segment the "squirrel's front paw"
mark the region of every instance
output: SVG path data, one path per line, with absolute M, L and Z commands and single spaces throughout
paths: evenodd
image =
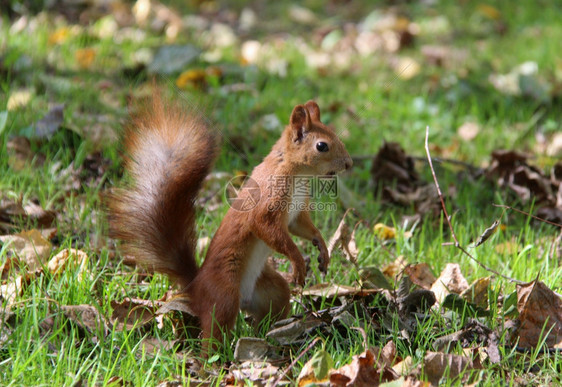
M 319 269 L 323 274 L 327 273 L 330 257 L 328 252 L 326 248 L 325 249 L 321 249 L 318 258 L 319 265 Z
M 323 240 L 315 239 L 313 239 L 313 245 L 317 247 L 319 251 L 320 252 L 318 256 L 319 268 L 322 273 L 326 273 L 327 271 L 330 260 L 330 256 L 326 246 Z

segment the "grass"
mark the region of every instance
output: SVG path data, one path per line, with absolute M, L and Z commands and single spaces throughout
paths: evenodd
M 45 273 L 34 278 L 17 298 L 9 324 L 2 325 L 0 357 L 0 385 L 55 385 L 128 383 L 147 386 L 189 375 L 185 359 L 169 349 L 156 352 L 141 349 L 142 339 L 154 337 L 165 342 L 174 338 L 172 316 L 164 319 L 164 330 L 154 326 L 123 332 L 111 326 L 106 335 L 84 330 L 64 316 L 63 305 L 92 304 L 104 317 L 112 314 L 111 302 L 126 297 L 157 300 L 168 290 L 169 282 L 159 274 L 144 282 L 137 271 L 124 264 L 105 235 L 107 226 L 101 199 L 109 186 L 118 185 L 122 179 L 118 144 L 95 136 L 102 129 L 119 129 L 126 120 L 128 98 L 147 94 L 147 70 L 136 71 L 140 50 L 166 44 L 165 36 L 148 28 L 117 29 L 112 35 L 104 32 L 113 21 L 110 15 L 84 26 L 70 23 L 53 13 L 28 14 L 25 29 L 5 15 L 1 18 L 0 111 L 8 111 L 8 120 L 0 135 L 0 194 L 25 204 L 32 200 L 57 214 L 55 243 L 51 257 L 63 248 L 76 247 L 89 253 L 88 277 L 81 281 L 74 269 L 57 276 Z M 338 128 L 351 155 L 374 155 L 384 141 L 399 141 L 408 154 L 423 156 L 424 129 L 429 124 L 433 155 L 449 157 L 480 165 L 488 162 L 491 150 L 512 148 L 534 152 L 537 133 L 548 137 L 560 130 L 560 95 L 555 93 L 546 101 L 527 96 L 509 96 L 496 91 L 488 80 L 489 74 L 506 73 L 527 60 L 538 63 L 538 79 L 554 89 L 560 85 L 560 65 L 556 47 L 562 36 L 558 4 L 554 1 L 526 1 L 515 4 L 504 0 L 491 3 L 501 13 L 497 20 L 483 12 L 478 1 L 466 1 L 462 7 L 440 1 L 435 5 L 399 4 L 398 11 L 418 24 L 421 31 L 412 45 L 395 54 L 380 52 L 367 57 L 352 56 L 353 67 L 332 66 L 319 71 L 307 65 L 301 41 L 319 48 L 317 30 L 288 20 L 288 1 L 264 10 L 262 22 L 247 36 L 275 48 L 275 56 L 289 64 L 286 77 L 267 72 L 267 65 L 241 66 L 237 48 L 226 47 L 219 62 L 223 73 L 221 80 L 208 79 L 208 88 L 188 88 L 175 96 L 207 107 L 210 118 L 223 135 L 223 148 L 215 169 L 221 171 L 251 170 L 269 151 L 281 129 L 265 130 L 258 124 L 264 115 L 273 114 L 285 124 L 294 105 L 313 98 L 320 103 L 324 121 Z M 342 178 L 361 206 L 360 214 L 371 226 L 358 229 L 359 268 L 388 265 L 401 255 L 409 263 L 427 262 L 436 275 L 450 262 L 457 262 L 469 281 L 491 275 L 454 248 L 441 245 L 452 240 L 442 220 L 426 218 L 417 227 L 411 239 L 400 233 L 391 244 L 382 244 L 370 229 L 377 222 L 398 226 L 401 215 L 412 211 L 382 205 L 370 182 L 370 162 L 362 162 Z M 540 274 L 541 280 L 559 292 L 562 281 L 561 257 L 550 247 L 560 230 L 508 211 L 503 220 L 508 227 L 471 253 L 486 265 L 510 277 L 530 282 Z M 532 211 L 531 204 L 521 203 L 482 180 L 472 181 L 448 165 L 436 169 L 442 187 L 454 186 L 458 194 L 449 208 L 457 236 L 465 247 L 503 212 L 490 203 L 505 203 Z M 502 346 L 502 362 L 480 370 L 480 385 L 557 383 L 561 369 L 560 352 L 545 356 L 539 350 L 524 354 Z M 381 347 L 393 338 L 401 357 L 412 356 L 413 365 L 421 364 L 436 337 L 459 330 L 468 316 L 431 313 L 407 341 L 396 327 L 390 337 L 368 327 L 356 305 L 351 313 L 367 333 L 368 345 Z M 332 28 L 343 31 L 345 22 L 359 22 L 374 9 L 382 14 L 390 8 L 383 2 L 375 6 L 365 2 L 325 9 L 324 1 L 308 1 L 304 3 Z M 338 368 L 364 349 L 360 331 L 334 329 L 322 340 Z M 236 338 L 256 334 L 240 317 L 233 336 L 227 340 L 216 361 L 207 363 L 201 376 L 219 384 L 227 372 L 219 365 L 233 360 Z M 426 44 L 450 46 L 468 52 L 465 59 L 446 67 L 430 66 L 419 51 Z M 63 127 L 47 139 L 36 139 L 32 125 L 48 112 L 52 103 L 65 103 Z M 358 270 L 336 252 L 325 281 L 354 285 L 360 277 Z M 213 236 L 228 205 L 219 199 L 217 209 L 200 212 L 199 236 Z M 16 169 L 10 140 L 19 135 L 30 139 L 33 162 L 26 162 Z M 396 55 L 413 58 L 421 64 L 420 73 L 411 79 L 401 79 L 392 65 Z M 313 218 L 327 240 L 336 229 L 344 210 L 333 213 L 316 213 Z M 189 30 L 174 42 L 195 44 L 207 52 L 215 49 L 198 30 Z M 463 141 L 456 130 L 465 121 L 475 121 L 482 129 L 473 141 Z M 98 151 L 110 162 L 99 171 L 89 172 L 87 157 Z M 501 279 L 492 280 L 493 297 L 512 294 L 514 286 Z M 503 309 L 491 304 L 491 315 L 483 319 L 489 327 L 503 326 Z M 19 92 L 29 93 L 29 100 L 20 107 L 8 110 L 8 100 Z M 81 68 L 76 52 L 94 48 L 94 62 Z M 293 369 L 292 381 L 316 349 L 301 357 Z M 556 160 L 536 154 L 536 164 L 543 169 L 553 165 Z M 290 349 L 291 362 L 309 345 L 312 339 Z M 308 299 L 292 304 L 295 315 L 313 305 Z M 498 252 L 496 246 L 515 240 L 519 250 Z M 323 281 L 314 264 L 307 285 Z M 315 250 L 309 243 L 301 243 L 302 253 L 315 257 Z M 384 310 L 386 302 L 376 297 L 367 306 Z M 249 91 L 228 91 L 222 86 L 245 84 Z M 431 178 L 427 166 L 420 162 L 418 168 L 428 182 Z M 20 223 L 15 232 L 38 227 L 32 223 Z M 5 244 L 0 251 L 1 263 L 11 254 Z M 200 59 L 188 67 L 207 68 L 209 64 Z M 157 78 L 160 83 L 173 83 L 176 75 Z M 332 306 L 336 300 L 321 300 L 320 308 Z M 244 2 L 230 7 L 237 12 L 244 8 Z M 78 186 L 72 175 L 73 169 L 79 175 Z M 196 349 L 197 339 L 187 341 Z M 84 183 L 88 172 L 95 177 Z M 196 356 L 187 349 L 184 357 Z M 175 6 L 186 12 L 184 3 Z

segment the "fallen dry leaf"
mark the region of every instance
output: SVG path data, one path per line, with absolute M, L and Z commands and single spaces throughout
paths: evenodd
M 367 266 L 360 269 L 359 272 L 361 280 L 361 286 L 368 288 L 376 288 L 392 290 L 393 288 L 392 286 L 383 273 L 378 267 L 373 265 L 374 266 Z
M 53 45 L 63 43 L 67 38 L 71 36 L 71 30 L 70 28 L 65 26 L 66 27 L 61 27 L 59 28 L 49 35 L 48 40 L 49 45 Z
M 465 372 L 476 368 L 472 360 L 467 357 L 459 355 L 434 352 L 428 352 L 424 359 L 423 367 L 425 375 L 433 385 L 437 385 L 444 376 L 449 382 L 455 379 Z M 462 380 L 464 384 L 468 378 L 466 373 Z
M 401 255 L 396 258 L 394 262 L 388 264 L 383 267 L 382 271 L 387 277 L 392 278 L 396 278 L 405 268 L 408 264 L 403 255 Z
M 33 162 L 33 165 L 41 165 L 43 161 L 42 157 L 35 154 L 31 148 L 31 144 L 28 138 L 21 136 L 16 136 L 8 140 L 6 147 L 9 158 L 8 156 L 8 163 L 11 169 L 16 171 L 20 171 Z
M 58 104 L 51 107 L 47 113 L 39 120 L 34 124 L 35 133 L 35 137 L 40 139 L 45 138 L 50 138 L 60 127 L 63 122 L 64 118 L 64 104 Z
M 394 239 L 396 235 L 396 229 L 393 227 L 388 226 L 382 223 L 377 223 L 373 228 L 373 230 L 376 236 L 381 239 L 384 240 Z
M 83 69 L 87 69 L 90 68 L 94 61 L 96 56 L 96 50 L 92 48 L 85 48 L 81 49 L 77 49 L 75 53 L 75 59 L 79 67 Z
M 413 78 L 419 74 L 421 70 L 421 66 L 418 61 L 413 58 L 409 57 L 401 57 L 394 65 L 394 72 L 400 79 L 405 80 L 409 80 Z
M 7 103 L 7 110 L 10 111 L 23 107 L 28 104 L 32 97 L 32 91 L 27 89 L 23 89 L 21 90 L 17 90 L 11 93 Z
M 308 362 L 302 368 L 297 379 L 299 387 L 303 387 L 311 384 L 314 385 L 320 383 L 326 383 L 329 379 L 329 372 L 332 371 L 333 364 L 333 360 L 329 353 L 323 349 L 316 352 Z
M 419 263 L 421 264 L 407 265 L 404 269 L 404 274 L 408 276 L 413 283 L 425 289 L 429 290 L 433 284 L 436 280 L 436 279 L 427 263 Z
M 330 373 L 330 385 L 335 387 L 346 386 L 362 387 L 365 386 L 376 386 L 383 382 L 394 380 L 399 377 L 392 368 L 377 364 L 375 355 L 372 351 L 368 349 L 360 355 L 354 355 L 351 363 L 331 372 Z M 376 364 L 378 367 L 374 368 Z
M 279 321 L 274 325 L 274 328 L 269 331 L 266 336 L 275 339 L 280 345 L 291 345 L 302 339 L 306 332 L 312 331 L 326 324 L 318 318 L 310 317 L 304 320 L 298 319 L 290 319 Z
M 460 294 L 467 289 L 468 289 L 469 285 L 467 281 L 461 272 L 459 264 L 448 263 L 438 279 L 434 283 L 431 288 L 436 297 L 438 302 L 442 303 L 447 295 L 450 293 Z
M 237 362 L 252 361 L 264 361 L 266 358 L 271 347 L 266 340 L 254 337 L 242 337 L 237 340 L 234 353 L 234 358 Z
M 40 205 L 33 202 L 30 202 L 24 206 L 25 216 L 30 220 L 36 222 L 38 226 L 43 227 L 50 227 L 54 222 L 56 218 L 56 214 L 52 211 L 44 210 Z
M 49 270 L 52 274 L 60 274 L 64 270 L 65 270 L 71 265 L 78 268 L 78 275 L 82 278 L 86 270 L 88 262 L 88 255 L 84 251 L 76 249 L 70 249 L 65 249 L 61 251 L 56 255 L 48 262 L 47 266 Z
M 15 302 L 16 298 L 22 294 L 32 275 L 24 274 L 17 277 L 8 281 L 7 283 L 0 286 L 0 299 L 6 304 L 8 308 Z
M 280 368 L 268 362 L 259 362 L 247 361 L 232 367 L 230 370 L 231 375 L 239 382 L 235 385 L 244 385 L 249 382 L 252 385 L 270 385 L 267 383 L 279 376 Z
M 488 293 L 491 277 L 485 277 L 476 280 L 465 290 L 460 294 L 462 298 L 473 304 L 486 308 L 488 305 Z
M 321 283 L 308 287 L 302 291 L 302 296 L 312 296 L 323 297 L 329 299 L 345 296 L 356 295 L 363 295 L 376 293 L 380 290 L 376 289 L 365 289 L 358 287 L 329 283 Z
M 473 122 L 466 122 L 460 126 L 457 131 L 457 134 L 465 141 L 469 141 L 473 140 L 477 136 L 480 131 L 480 128 L 478 124 Z
M 85 304 L 80 305 L 63 305 L 61 308 L 67 318 L 75 323 L 84 330 L 92 334 L 97 335 L 106 336 L 109 331 L 105 318 L 95 307 Z
M 411 186 L 420 181 L 419 176 L 414 167 L 414 160 L 406 154 L 400 144 L 392 142 L 391 143 L 385 142 L 381 147 L 374 158 L 371 170 L 372 178 L 378 189 L 388 184 L 390 185 L 396 183 L 398 191 L 405 192 L 409 190 Z
M 112 301 L 111 304 L 113 311 L 111 318 L 111 322 L 117 326 L 117 329 L 122 330 L 126 328 L 128 330 L 144 327 L 154 320 L 155 312 L 155 308 L 153 303 L 149 301 L 135 300 L 126 298 L 121 302 Z
M 19 267 L 20 263 L 19 259 L 16 257 L 7 257 L 4 261 L 0 266 L 0 279 L 3 280 L 7 280 L 11 273 L 17 271 L 18 267 Z
M 24 231 L 18 234 L 10 235 L 0 236 L 0 240 L 24 262 L 28 266 L 28 271 L 32 272 L 42 268 L 50 254 L 52 246 L 50 242 L 43 237 L 40 231 L 33 229 L 34 230 Z
M 529 283 L 517 285 L 517 308 L 520 314 L 518 319 L 520 323 L 519 329 L 517 330 L 518 346 L 525 348 L 536 348 L 539 344 L 543 342 L 550 348 L 562 348 L 562 300 L 550 289 L 543 283 L 539 281 L 534 281 Z
M 332 256 L 334 250 L 338 247 L 340 247 L 344 253 L 346 259 L 355 264 L 357 261 L 357 256 L 359 252 L 356 244 L 355 237 L 355 231 L 359 222 L 356 226 L 351 232 L 349 227 L 345 222 L 347 214 L 351 211 L 347 210 L 342 218 L 338 227 L 329 241 L 327 247 L 329 255 Z

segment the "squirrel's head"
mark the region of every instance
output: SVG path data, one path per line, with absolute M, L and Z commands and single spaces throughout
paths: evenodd
M 299 166 L 300 174 L 321 175 L 333 175 L 344 170 L 351 168 L 353 162 L 344 145 L 333 130 L 321 122 L 319 106 L 313 101 L 309 101 L 304 105 L 296 105 L 291 115 L 289 124 L 285 130 L 285 134 L 287 155 L 290 155 L 291 162 Z

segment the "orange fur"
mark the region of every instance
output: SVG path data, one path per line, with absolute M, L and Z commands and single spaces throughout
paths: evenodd
M 133 179 L 132 185 L 118 191 L 110 200 L 112 235 L 124 241 L 139 263 L 171 276 L 189 296 L 191 309 L 200 317 L 204 338 L 219 338 L 222 332 L 233 328 L 239 310 L 243 309 L 253 316 L 257 324 L 270 313 L 274 317 L 285 317 L 289 310 L 290 291 L 287 283 L 266 260 L 272 249 L 288 257 L 293 267 L 293 282 L 304 285 L 306 269 L 304 260 L 290 234 L 310 240 L 320 251 L 319 260 L 321 270 L 326 271 L 329 263 L 329 255 L 324 241 L 319 231 L 313 224 L 307 211 L 289 213 L 288 208 L 293 196 L 272 190 L 272 176 L 324 175 L 333 174 L 351 167 L 352 162 L 343 144 L 332 130 L 321 123 L 318 105 L 311 101 L 295 107 L 290 118 L 290 122 L 268 156 L 253 171 L 251 177 L 259 185 L 262 195 L 256 206 L 245 213 L 230 208 L 212 240 L 202 267 L 197 269 L 194 252 L 195 240 L 195 218 L 194 201 L 203 180 L 211 168 L 217 153 L 217 138 L 206 126 L 203 119 L 197 115 L 183 110 L 176 104 L 164 103 L 157 94 L 152 104 L 143 108 L 126 133 L 125 144 L 128 155 L 125 166 Z M 317 148 L 318 141 L 326 143 L 329 150 L 320 152 Z M 239 199 L 251 194 L 246 186 L 239 192 Z

